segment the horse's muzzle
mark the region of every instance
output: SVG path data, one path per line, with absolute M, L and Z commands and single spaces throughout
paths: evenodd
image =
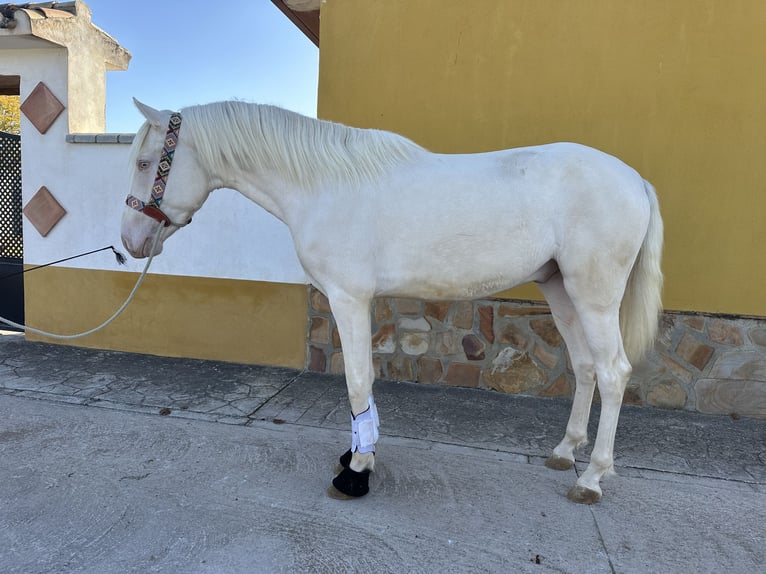
M 143 242 L 139 243 L 138 245 L 134 245 L 129 239 L 124 236 L 122 238 L 122 244 L 132 257 L 138 259 L 146 258 L 152 255 L 151 251 L 154 238 L 150 237 L 145 238 Z M 154 256 L 159 255 L 162 251 L 163 245 L 162 241 L 158 241 L 156 246 Z

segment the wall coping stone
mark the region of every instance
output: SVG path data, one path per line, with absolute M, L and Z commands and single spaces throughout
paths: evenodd
M 73 134 L 71 133 L 66 135 L 66 142 L 78 144 L 80 143 L 89 144 L 131 144 L 135 136 L 133 133 L 77 133 Z

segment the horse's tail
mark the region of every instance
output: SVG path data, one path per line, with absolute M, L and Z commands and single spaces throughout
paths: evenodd
M 661 299 L 663 280 L 661 261 L 663 241 L 663 224 L 655 191 L 649 182 L 643 181 L 650 208 L 650 217 L 648 227 L 641 247 L 628 279 L 620 310 L 620 324 L 624 348 L 630 362 L 633 363 L 641 359 L 653 346 L 658 331 L 659 315 L 662 309 Z

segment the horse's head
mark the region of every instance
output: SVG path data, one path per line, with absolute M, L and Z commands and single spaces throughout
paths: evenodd
M 205 172 L 197 163 L 195 154 L 184 138 L 180 115 L 169 111 L 158 111 L 133 99 L 146 121 L 138 133 L 131 149 L 131 189 L 122 218 L 121 233 L 123 244 L 133 257 L 140 258 L 151 256 L 151 246 L 159 228 L 163 227 L 153 255 L 162 252 L 163 242 L 179 228 L 190 222 L 192 216 L 201 206 L 210 192 Z

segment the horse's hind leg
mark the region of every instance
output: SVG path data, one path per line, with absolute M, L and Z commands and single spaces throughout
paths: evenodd
M 597 434 L 588 466 L 567 495 L 572 501 L 589 504 L 600 501 L 602 493 L 599 483 L 603 476 L 613 471 L 613 455 L 615 435 L 624 392 L 632 370 L 623 348 L 619 325 L 619 304 L 607 309 L 577 309 L 595 364 L 596 377 L 601 401 L 601 412 Z
M 328 492 L 333 497 L 358 497 L 367 494 L 369 475 L 374 466 L 374 448 L 378 433 L 378 423 L 377 412 L 372 395 L 372 387 L 374 379 L 371 344 L 370 299 L 356 298 L 345 295 L 328 293 L 331 308 L 337 324 L 343 351 L 346 381 L 352 416 L 352 445 L 350 450 L 341 457 L 342 470 L 333 481 L 333 485 Z
M 563 285 L 563 279 L 560 273 L 557 273 L 546 282 L 538 284 L 550 306 L 555 323 L 566 344 L 576 381 L 576 385 L 572 408 L 564 437 L 544 464 L 548 467 L 557 470 L 568 470 L 574 466 L 574 452 L 576 448 L 587 443 L 587 430 L 595 384 L 595 365 L 578 316 L 570 298 Z

